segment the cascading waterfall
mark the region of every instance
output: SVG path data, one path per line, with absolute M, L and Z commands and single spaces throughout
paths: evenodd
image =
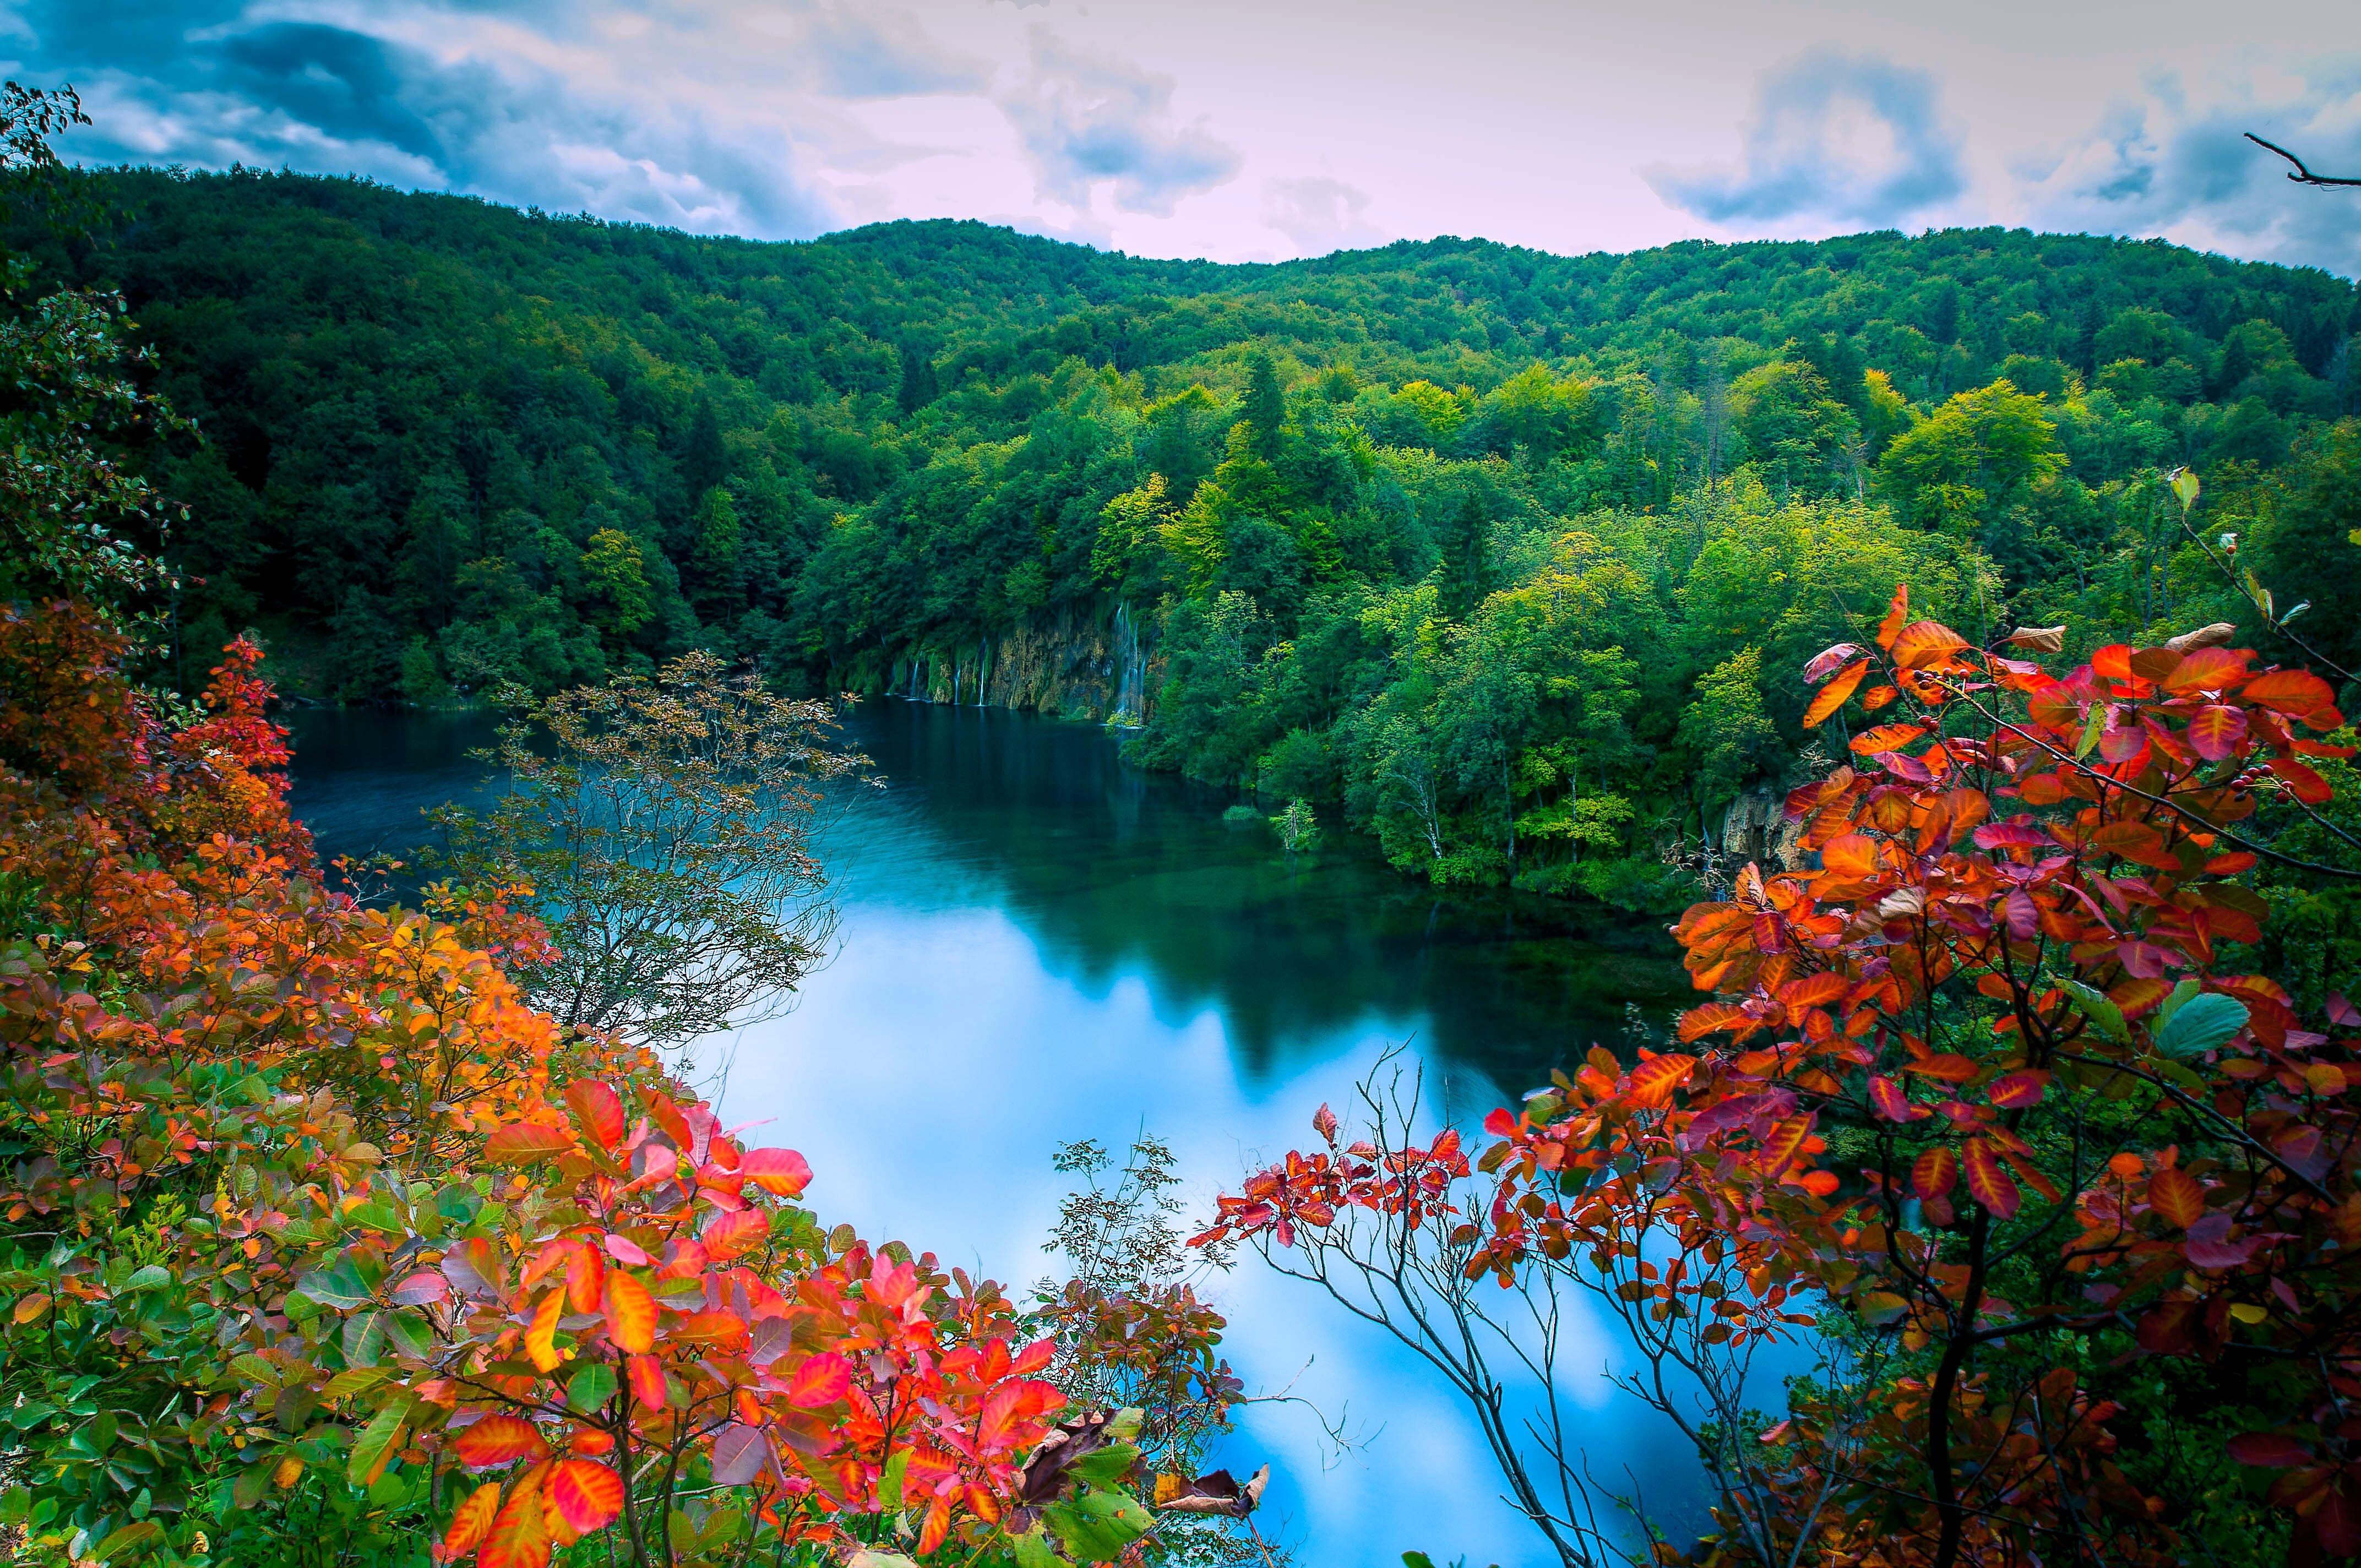
M 982 707 L 987 705 L 990 667 L 988 658 L 989 638 L 980 638 L 978 653 L 979 685 L 976 707 Z
M 1112 717 L 1113 722 L 1136 725 L 1144 722 L 1144 664 L 1137 632 L 1127 603 L 1118 601 L 1115 620 L 1118 685 Z

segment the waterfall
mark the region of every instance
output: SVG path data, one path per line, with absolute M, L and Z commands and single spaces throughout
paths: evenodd
M 977 706 L 981 707 L 986 706 L 988 696 L 989 663 L 988 659 L 989 639 L 980 636 L 978 655 L 979 685 Z
M 1111 718 L 1117 723 L 1138 724 L 1145 721 L 1144 663 L 1138 635 L 1127 603 L 1119 601 L 1115 620 L 1118 686 Z
M 963 663 L 954 658 L 954 686 L 952 706 L 959 706 L 963 684 Z

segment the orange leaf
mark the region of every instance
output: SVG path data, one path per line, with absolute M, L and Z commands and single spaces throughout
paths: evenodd
M 2022 1196 L 1990 1146 L 1981 1138 L 1968 1140 L 1961 1152 L 1969 1190 L 1975 1199 L 1997 1219 L 2007 1220 L 2016 1213 Z
M 481 1542 L 490 1528 L 499 1509 L 500 1487 L 498 1482 L 487 1482 L 478 1487 L 457 1508 L 441 1544 L 440 1557 L 445 1561 L 455 1560 L 470 1552 Z
M 1747 1024 L 1752 1022 L 1741 1008 L 1727 1003 L 1708 1003 L 1688 1010 L 1682 1014 L 1677 1034 L 1684 1044 L 1723 1029 L 1734 1024 Z
M 511 1414 L 497 1413 L 487 1416 L 459 1432 L 453 1442 L 453 1453 L 465 1468 L 478 1470 L 499 1467 L 524 1458 L 542 1459 L 550 1453 L 546 1442 L 530 1422 Z
M 1812 700 L 1801 720 L 1805 728 L 1817 727 L 1840 708 L 1859 686 L 1869 667 L 1868 660 L 1861 660 L 1850 664 L 1832 678 Z
M 609 1467 L 586 1459 L 571 1458 L 559 1462 L 551 1472 L 546 1484 L 550 1503 L 577 1537 L 604 1528 L 620 1515 L 624 1502 L 623 1480 Z
M 1927 732 L 1924 726 L 1913 724 L 1889 724 L 1875 727 L 1854 737 L 1849 743 L 1850 749 L 1857 754 L 1867 756 L 1893 751 L 1924 736 Z
M 1696 1058 L 1685 1055 L 1660 1055 L 1640 1064 L 1629 1076 L 1626 1096 L 1632 1104 L 1643 1107 L 1661 1106 L 1666 1102 L 1673 1088 L 1687 1078 L 1696 1065 Z
M 617 1149 L 626 1131 L 626 1120 L 622 1103 L 615 1090 L 600 1081 L 581 1079 L 566 1087 L 565 1101 L 573 1113 L 577 1127 L 609 1154 Z
M 540 1302 L 523 1337 L 524 1347 L 536 1367 L 544 1373 L 555 1370 L 563 1361 L 555 1349 L 555 1339 L 566 1302 L 566 1289 L 562 1287 L 547 1293 Z
M 1882 649 L 1891 649 L 1905 622 L 1908 609 L 1908 591 L 1906 583 L 1897 585 L 1886 614 L 1876 634 L 1876 641 Z
M 568 1308 L 577 1314 L 599 1311 L 603 1290 L 604 1264 L 598 1253 L 589 1243 L 578 1241 L 573 1244 L 566 1259 L 566 1280 Z
M 2333 705 L 2334 693 L 2325 681 L 2310 672 L 2298 670 L 2279 670 L 2265 673 L 2248 683 L 2241 693 L 2243 699 L 2285 715 L 2301 718 Z
M 1841 882 L 1869 881 L 1878 876 L 1878 845 L 1876 840 L 1864 834 L 1847 833 L 1830 841 L 1822 850 L 1823 870 Z
M 574 1148 L 574 1138 L 566 1129 L 548 1124 L 521 1121 L 500 1128 L 486 1142 L 484 1157 L 497 1164 L 535 1164 Z
M 1941 1053 L 1922 1058 L 1905 1064 L 1903 1070 L 1921 1075 L 1942 1082 L 1960 1083 L 1973 1078 L 1979 1070 L 1975 1063 L 1965 1057 L 1953 1053 Z
M 1765 1175 L 1775 1176 L 1785 1170 L 1793 1162 L 1811 1133 L 1812 1117 L 1799 1116 L 1787 1119 L 1776 1124 L 1762 1144 L 1761 1163 Z
M 1941 663 L 1955 652 L 1967 646 L 1965 639 L 1949 627 L 1931 620 L 1922 620 L 1904 628 L 1890 645 L 1890 652 L 1896 665 L 1904 670 L 1918 669 Z
M 689 1343 L 709 1343 L 734 1349 L 747 1344 L 749 1334 L 744 1321 L 733 1313 L 724 1310 L 703 1310 L 686 1314 L 672 1331 L 672 1337 Z
M 515 1487 L 492 1524 L 478 1553 L 478 1568 L 546 1568 L 553 1555 L 553 1544 L 542 1504 L 537 1478 L 533 1484 L 521 1484 Z
M 760 1246 L 769 1235 L 769 1221 L 763 1212 L 752 1209 L 718 1213 L 700 1234 L 710 1257 L 717 1261 L 725 1261 Z
M 2198 1181 L 2178 1167 L 2169 1167 L 2157 1172 L 2150 1179 L 2147 1190 L 2148 1202 L 2155 1212 L 2175 1226 L 2186 1230 L 2202 1217 L 2205 1208 L 2203 1189 Z
M 2182 657 L 2162 684 L 2165 689 L 2177 695 L 2200 690 L 2224 691 L 2235 686 L 2244 676 L 2250 652 L 2216 647 L 2199 649 Z
M 657 1310 L 653 1296 L 637 1277 L 619 1268 L 608 1271 L 605 1285 L 605 1313 L 610 1338 L 619 1349 L 632 1355 L 645 1355 L 653 1351 Z

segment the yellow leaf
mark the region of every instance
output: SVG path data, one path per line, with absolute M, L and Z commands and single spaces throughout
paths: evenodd
M 555 1370 L 562 1362 L 555 1345 L 555 1338 L 564 1303 L 565 1290 L 561 1287 L 544 1297 L 524 1336 L 524 1346 L 537 1368 L 545 1373 Z

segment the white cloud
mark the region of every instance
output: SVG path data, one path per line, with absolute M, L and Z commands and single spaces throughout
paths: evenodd
M 1111 186 L 1113 203 L 1120 211 L 1168 216 L 1180 198 L 1224 184 L 1235 175 L 1242 160 L 1238 150 L 1215 137 L 1202 120 L 1181 123 L 1172 110 L 1175 79 L 1142 70 L 1121 60 L 1069 47 L 1044 26 L 1030 32 L 1030 75 L 1001 101 L 1033 161 L 1041 195 L 1071 206 L 1087 209 L 1097 187 Z

